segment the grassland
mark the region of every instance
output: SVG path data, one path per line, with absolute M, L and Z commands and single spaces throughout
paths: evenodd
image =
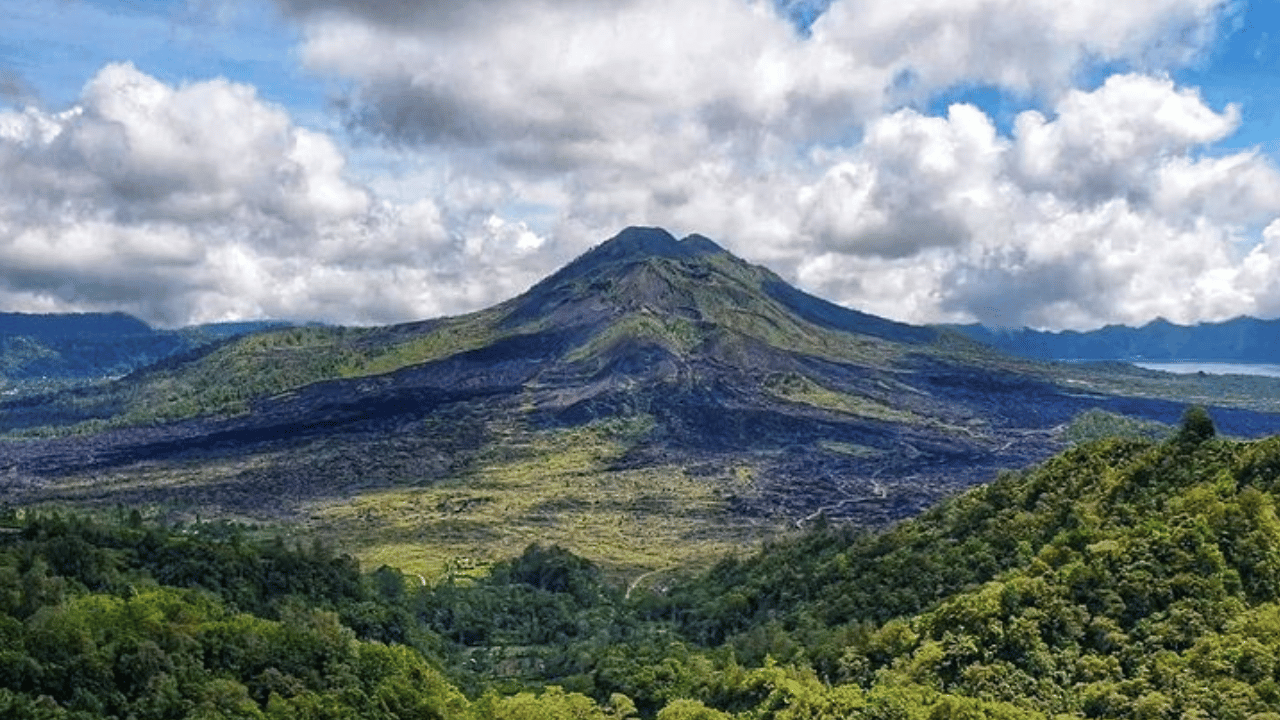
M 599 423 L 576 429 L 498 435 L 465 474 L 421 486 L 385 488 L 362 493 L 345 502 L 317 501 L 304 508 L 307 530 L 335 546 L 353 548 L 368 568 L 386 564 L 431 578 L 454 572 L 469 572 L 520 552 L 531 543 L 558 544 L 596 562 L 623 580 L 672 565 L 697 567 L 748 546 L 776 529 L 771 524 L 732 523 L 729 504 L 735 496 L 752 492 L 751 473 L 743 467 L 712 477 L 691 477 L 687 469 L 677 466 L 615 469 L 633 438 L 649 430 L 646 418 Z
M 493 310 L 411 326 L 376 328 L 295 327 L 248 335 L 185 358 L 177 357 L 120 380 L 81 387 L 78 391 L 49 395 L 37 406 L 8 410 L 0 423 L 0 433 L 24 437 L 83 435 L 109 428 L 136 427 L 200 417 L 232 417 L 248 413 L 253 402 L 278 396 L 319 381 L 371 377 L 483 347 L 498 338 Z
M 837 412 L 888 422 L 907 423 L 924 423 L 926 419 L 906 410 L 891 407 L 870 397 L 828 389 L 797 373 L 779 373 L 766 378 L 764 385 L 766 391 L 779 398 Z

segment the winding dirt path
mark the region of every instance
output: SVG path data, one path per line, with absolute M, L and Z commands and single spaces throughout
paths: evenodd
M 629 585 L 625 594 L 624 599 L 629 600 L 633 591 L 645 578 L 658 573 L 674 570 L 678 568 L 678 564 L 648 571 L 635 578 Z

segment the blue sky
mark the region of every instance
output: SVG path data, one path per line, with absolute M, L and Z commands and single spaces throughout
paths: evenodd
M 1280 1 L 1264 0 L 1244 4 L 1232 13 L 1218 40 L 1207 52 L 1204 61 L 1174 73 L 1181 83 L 1201 88 L 1206 100 L 1215 107 L 1238 102 L 1242 107 L 1242 125 L 1238 133 L 1222 145 L 1228 148 L 1260 147 L 1275 157 L 1280 152 L 1280 65 Z
M 701 233 L 826 298 L 900 320 L 1084 328 L 1165 317 L 1184 324 L 1242 315 L 1280 317 L 1280 142 L 1280 0 L 1083 0 L 1077 3 L 1003 0 L 710 0 L 697 4 L 667 0 L 497 0 L 487 4 L 338 0 L 33 0 L 5 4 L 0 39 L 0 308 L 31 311 L 123 309 L 159 325 L 265 316 L 374 324 L 469 311 L 510 296 L 627 224 L 662 224 L 677 233 Z
M 54 0 L 8 4 L 0 31 L 0 64 L 21 77 L 34 97 L 8 98 L 11 107 L 33 101 L 52 109 L 74 105 L 85 82 L 107 63 L 127 61 L 158 79 L 173 84 L 220 76 L 256 87 L 263 97 L 301 113 L 319 113 L 325 105 L 326 80 L 300 67 L 294 49 L 300 38 L 297 28 L 288 24 L 270 4 L 237 3 L 224 5 L 173 0 L 121 1 L 87 0 Z
M 255 86 L 263 97 L 321 125 L 333 125 L 325 115 L 331 95 L 340 90 L 338 81 L 307 70 L 296 56 L 301 32 L 268 3 L 173 0 L 124 1 L 102 0 L 41 0 L 11 4 L 0 32 L 0 66 L 20 77 L 33 96 L 3 98 L 11 108 L 34 101 L 53 108 L 73 105 L 85 81 L 106 63 L 126 60 L 159 79 L 174 83 L 219 76 Z M 1179 83 L 1199 88 L 1210 105 L 1242 104 L 1243 122 L 1238 132 L 1219 145 L 1227 149 L 1260 147 L 1273 154 L 1280 153 L 1280 0 L 1258 0 L 1231 4 L 1215 39 L 1197 62 L 1172 70 Z M 1006 131 L 1014 115 L 1029 106 L 1044 105 L 1035 98 L 1019 97 L 988 87 L 955 87 L 929 98 L 934 113 L 957 101 L 977 103 Z M 776 0 L 775 6 L 803 34 L 828 6 L 826 0 Z M 1097 87 L 1109 72 L 1123 67 L 1089 68 L 1081 79 L 1083 85 Z

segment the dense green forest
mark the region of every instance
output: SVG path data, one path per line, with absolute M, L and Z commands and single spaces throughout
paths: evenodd
M 613 587 L 590 561 L 555 547 L 533 546 L 479 578 L 447 576 L 430 583 L 388 567 L 362 571 L 354 560 L 317 544 L 297 545 L 224 522 L 166 526 L 123 509 L 112 519 L 9 509 L 0 522 L 0 714 L 7 718 L 564 718 L 754 719 L 881 718 L 1280 718 L 1280 438 L 1249 442 L 1218 439 L 1208 416 L 1193 409 L 1170 440 L 1108 439 L 1079 446 L 1034 469 L 1010 473 L 886 531 L 873 533 L 824 522 L 697 576 L 673 577 L 650 589 Z

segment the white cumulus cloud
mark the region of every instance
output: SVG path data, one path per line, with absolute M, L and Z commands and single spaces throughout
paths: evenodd
M 799 261 L 798 277 L 840 300 L 894 316 L 1044 327 L 1091 327 L 1110 322 L 1140 323 L 1161 316 L 1184 323 L 1248 313 L 1271 314 L 1278 310 L 1259 268 L 1270 261 L 1270 244 L 1251 250 L 1260 229 L 1280 216 L 1280 169 L 1254 151 L 1204 158 L 1195 151 L 1231 132 L 1238 121 L 1236 108 L 1212 109 L 1196 94 L 1161 78 L 1132 74 L 1113 77 L 1096 90 L 1066 92 L 1049 118 L 1034 110 L 1017 116 L 1011 136 L 999 136 L 989 118 L 974 106 L 954 105 L 945 117 L 925 117 L 911 110 L 898 111 L 872 123 L 863 141 L 797 197 L 805 211 L 801 229 L 811 258 Z
M 1148 319 L 1157 313 L 1184 321 L 1258 309 L 1222 282 L 1223 275 L 1240 271 L 1261 228 L 1277 216 L 1276 167 L 1260 154 L 1206 155 L 1202 150 L 1233 133 L 1241 121 L 1238 107 L 1211 108 L 1194 89 L 1177 86 L 1164 72 L 1201 58 L 1215 36 L 1225 0 L 1162 0 L 1117 4 L 1108 0 L 905 0 L 893 3 L 834 0 L 804 34 L 784 14 L 822 10 L 742 0 L 634 0 L 608 4 L 545 0 L 475 4 L 277 0 L 305 29 L 302 56 L 309 66 L 354 82 L 347 111 L 354 125 L 406 153 L 420 152 L 449 169 L 450 177 L 500 177 L 515 198 L 539 198 L 542 228 L 567 248 L 599 241 L 626 223 L 660 224 L 679 232 L 702 232 L 836 300 L 909 321 L 969 320 L 1062 327 Z M 926 111 L 927 100 L 947 88 L 990 85 L 1046 108 L 1022 112 L 1004 134 L 980 108 L 959 103 L 939 117 Z M 1131 67 L 1092 89 L 1076 87 L 1086 70 L 1103 62 Z
M 0 113 L 0 299 L 7 308 L 46 311 L 64 309 L 124 309 L 161 325 L 241 317 L 278 317 L 373 322 L 422 316 L 484 303 L 495 292 L 516 292 L 532 279 L 522 270 L 502 267 L 482 280 L 469 274 L 487 263 L 501 263 L 528 251 L 530 238 L 478 224 L 476 234 L 500 234 L 481 257 L 470 258 L 466 244 L 453 238 L 467 227 L 466 216 L 484 209 L 464 208 L 457 221 L 431 197 L 405 206 L 382 201 L 345 176 L 346 159 L 330 137 L 296 125 L 285 110 L 262 101 L 251 87 L 218 79 L 171 87 L 124 63 L 106 66 L 86 84 L 79 105 L 58 114 L 36 110 Z
M 124 64 L 103 67 L 70 110 L 0 113 L 0 303 L 32 309 L 119 307 L 163 323 L 242 316 L 281 316 L 359 322 L 402 320 L 467 310 L 505 299 L 627 224 L 663 225 L 678 234 L 697 231 L 833 300 L 910 322 L 967 321 L 1058 327 L 1280 313 L 1280 294 L 1270 278 L 1280 257 L 1280 171 L 1265 153 L 1216 150 L 1242 123 L 1239 106 L 1213 104 L 1169 74 L 1208 53 L 1229 0 L 902 0 L 898 2 L 719 0 L 497 0 L 487 3 L 392 0 L 273 0 L 301 30 L 300 62 L 349 89 L 337 102 L 351 135 L 310 130 L 247 85 L 211 78 L 170 86 Z M 937 111 L 939 95 L 991 87 L 1020 111 L 1000 119 L 963 101 Z M 1103 67 L 1121 68 L 1098 85 L 1084 84 Z M 819 14 L 804 32 L 786 15 Z

